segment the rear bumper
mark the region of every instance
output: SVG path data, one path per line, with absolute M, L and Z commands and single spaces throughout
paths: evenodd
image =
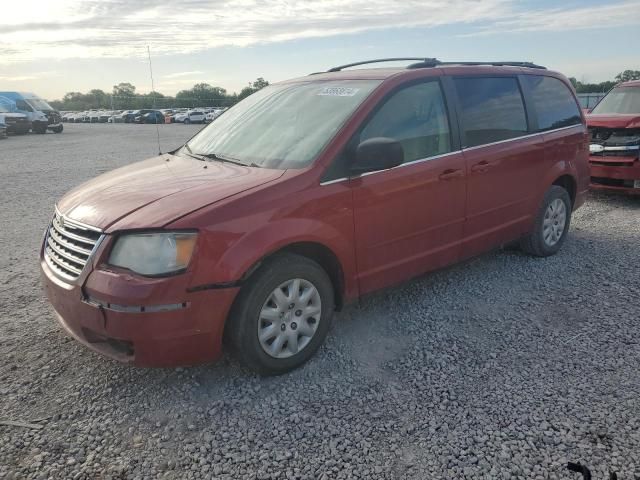
M 590 187 L 595 190 L 605 190 L 640 195 L 640 190 L 637 181 L 640 181 L 640 161 L 636 160 L 632 162 L 620 162 L 614 163 L 614 157 L 606 161 L 612 165 L 604 164 L 602 157 L 590 157 L 591 181 Z
M 51 271 L 45 262 L 41 261 L 42 279 L 47 296 L 54 308 L 59 322 L 67 333 L 92 350 L 118 361 L 144 367 L 166 367 L 197 364 L 217 360 L 221 355 L 224 323 L 239 288 L 211 290 L 188 293 L 184 287 L 185 279 L 180 276 L 161 279 L 148 279 L 99 270 L 95 270 L 88 275 L 82 285 L 70 285 L 58 279 Z

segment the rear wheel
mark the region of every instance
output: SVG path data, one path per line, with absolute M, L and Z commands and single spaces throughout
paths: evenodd
M 570 197 L 567 191 L 563 188 L 554 184 L 546 193 L 536 218 L 533 231 L 526 237 L 521 240 L 521 246 L 522 250 L 532 255 L 543 257 L 549 256 L 558 252 L 565 240 L 570 225 L 572 209 L 572 205 Z
M 190 124 L 191 122 L 189 118 L 187 118 L 182 122 L 185 124 Z
M 62 125 L 52 128 L 52 131 L 55 133 L 61 133 L 63 130 L 63 125 Z
M 229 338 L 241 361 L 257 373 L 264 375 L 277 375 L 293 370 L 308 360 L 323 342 L 329 329 L 334 309 L 334 297 L 332 284 L 326 272 L 316 263 L 302 256 L 291 254 L 278 254 L 266 261 L 243 288 L 229 318 L 228 332 Z

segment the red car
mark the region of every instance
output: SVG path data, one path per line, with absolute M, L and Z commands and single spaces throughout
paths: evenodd
M 591 183 L 592 188 L 640 195 L 640 81 L 629 81 L 616 86 L 598 103 L 587 117 L 587 121 L 591 137 L 590 151 Z
M 247 365 L 262 374 L 278 374 L 299 366 L 315 352 L 326 336 L 335 310 L 363 295 L 490 250 L 517 239 L 527 253 L 544 257 L 556 253 L 566 238 L 572 212 L 584 202 L 589 183 L 588 136 L 585 121 L 567 78 L 530 63 L 446 63 L 424 58 L 406 68 L 349 69 L 353 64 L 266 87 L 236 105 L 178 150 L 107 173 L 72 190 L 59 201 L 40 254 L 45 289 L 63 327 L 85 346 L 119 360 L 142 366 L 171 366 L 216 360 L 221 354 L 223 336 Z

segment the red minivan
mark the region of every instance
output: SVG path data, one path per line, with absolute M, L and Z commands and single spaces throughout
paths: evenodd
M 280 374 L 301 365 L 316 351 L 328 333 L 334 310 L 368 293 L 519 240 L 523 250 L 538 257 L 556 254 L 566 238 L 572 211 L 583 204 L 589 183 L 588 136 L 585 121 L 567 78 L 531 63 L 503 62 L 446 63 L 423 58 L 405 68 L 349 68 L 371 62 L 361 62 L 266 87 L 236 105 L 176 151 L 106 173 L 72 190 L 57 203 L 40 255 L 45 290 L 65 330 L 88 347 L 115 359 L 141 366 L 174 366 L 216 360 L 221 354 L 223 337 L 246 365 L 262 374 Z

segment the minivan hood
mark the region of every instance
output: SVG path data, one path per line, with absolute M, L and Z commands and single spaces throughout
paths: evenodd
M 97 177 L 68 192 L 57 204 L 58 211 L 68 218 L 103 230 L 107 232 L 126 229 L 145 228 L 159 228 L 182 216 L 231 196 L 274 180 L 282 176 L 286 171 L 243 166 L 215 161 L 202 161 L 194 158 L 166 154 L 123 167 Z
M 640 114 L 590 114 L 586 116 L 588 127 L 600 127 L 620 129 L 629 128 L 640 128 Z

